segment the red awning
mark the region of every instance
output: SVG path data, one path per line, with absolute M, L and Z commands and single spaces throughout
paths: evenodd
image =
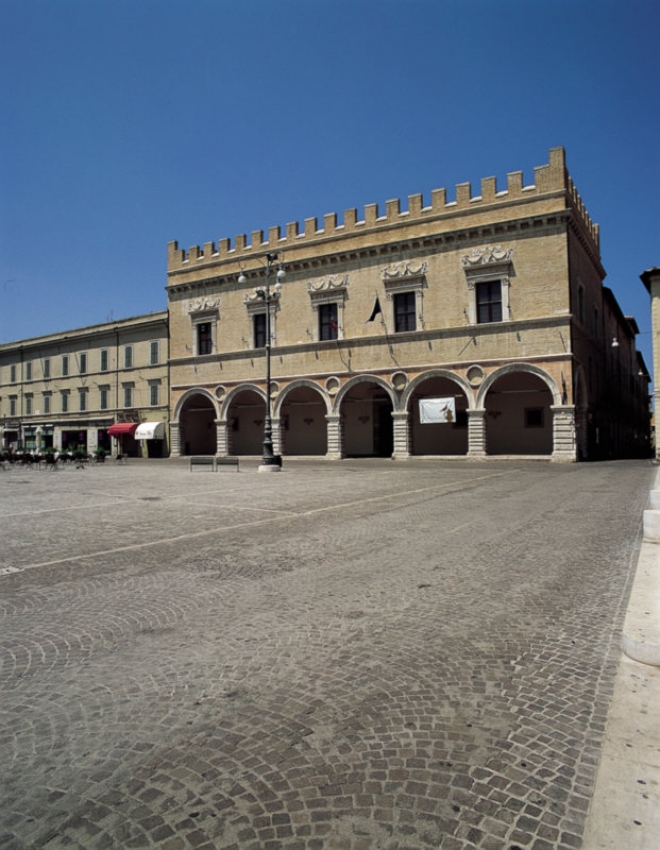
M 127 434 L 132 437 L 138 427 L 138 423 L 114 423 L 108 430 L 109 436 L 118 437 Z

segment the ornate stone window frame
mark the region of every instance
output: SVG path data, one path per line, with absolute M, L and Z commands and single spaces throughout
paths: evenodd
M 264 299 L 264 291 L 263 287 L 257 287 L 251 292 L 244 295 L 244 303 L 247 309 L 248 324 L 249 324 L 247 337 L 250 341 L 250 347 L 255 349 L 254 328 L 254 324 L 253 317 L 258 314 L 266 315 L 266 303 Z M 270 340 L 271 346 L 276 346 L 276 316 L 279 309 L 279 294 L 271 286 L 270 301 Z
M 314 342 L 320 342 L 320 324 L 319 309 L 322 304 L 337 303 L 337 339 L 344 339 L 344 307 L 347 296 L 347 289 L 349 281 L 348 275 L 340 276 L 333 275 L 321 278 L 320 280 L 308 282 L 307 287 L 314 316 L 312 338 Z
M 426 276 L 428 264 L 425 260 L 418 264 L 405 260 L 393 264 L 381 270 L 381 277 L 385 290 L 387 302 L 387 327 L 390 333 L 395 333 L 395 321 L 394 296 L 401 293 L 414 292 L 415 299 L 416 330 L 424 330 L 423 301 L 423 290 L 427 287 Z
M 475 248 L 470 254 L 461 256 L 461 265 L 465 273 L 468 289 L 468 321 L 470 325 L 478 324 L 477 317 L 476 284 L 483 282 L 499 280 L 501 284 L 502 314 L 502 321 L 508 321 L 510 317 L 510 310 L 509 291 L 513 260 L 513 249 L 504 249 L 500 246 L 486 246 L 481 248 Z
M 205 323 L 211 323 L 212 354 L 217 351 L 217 326 L 219 318 L 219 310 L 220 298 L 213 299 L 204 297 L 192 300 L 188 306 L 188 312 L 191 322 L 192 344 L 191 349 L 194 356 L 200 356 L 198 350 L 198 326 Z

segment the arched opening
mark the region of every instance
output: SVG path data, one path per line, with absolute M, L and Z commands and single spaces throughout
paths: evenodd
M 485 398 L 486 417 L 487 451 L 488 455 L 551 455 L 553 450 L 553 424 L 551 407 L 554 398 L 548 386 L 539 376 L 523 371 L 511 371 L 494 381 Z
M 327 451 L 327 432 L 326 417 L 327 409 L 320 392 L 308 386 L 302 386 L 290 390 L 283 401 L 280 410 L 283 435 L 283 452 L 287 455 L 325 455 Z
M 263 453 L 264 423 L 266 410 L 264 398 L 254 390 L 249 389 L 237 393 L 233 398 L 227 412 L 228 427 L 231 432 L 230 444 L 232 453 L 236 455 L 251 455 L 258 456 Z
M 216 429 L 215 425 L 216 413 L 213 403 L 208 397 L 200 393 L 196 393 L 187 398 L 183 404 L 179 416 L 182 454 L 189 455 L 216 454 Z
M 392 457 L 394 444 L 393 423 L 392 415 L 393 407 L 391 398 L 385 389 L 376 383 L 362 382 L 352 385 L 341 400 L 340 411 L 342 419 L 344 454 L 348 457 Z
M 460 386 L 449 378 L 440 376 L 433 376 L 423 381 L 415 387 L 408 401 L 408 408 L 410 416 L 410 450 L 412 455 L 466 455 L 468 451 L 468 400 Z M 450 413 L 447 422 L 422 422 L 420 401 L 434 398 L 453 399 L 456 414 Z

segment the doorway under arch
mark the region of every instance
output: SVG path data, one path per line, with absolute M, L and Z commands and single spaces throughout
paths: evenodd
M 234 455 L 251 455 L 258 456 L 263 453 L 264 425 L 266 409 L 264 397 L 254 390 L 247 389 L 237 393 L 233 398 L 227 412 L 228 427 L 231 431 L 231 450 Z
M 340 401 L 340 411 L 342 420 L 344 455 L 348 457 L 391 457 L 394 449 L 393 406 L 392 400 L 387 391 L 379 383 L 364 381 L 353 384 Z
M 442 376 L 432 376 L 420 382 L 411 394 L 408 401 L 408 408 L 410 416 L 410 452 L 414 455 L 441 455 L 445 456 L 468 455 L 468 420 L 467 416 L 468 402 L 466 395 L 457 382 Z M 420 400 L 428 398 L 454 398 L 456 415 L 454 422 L 428 424 L 420 422 Z
M 283 399 L 280 409 L 283 433 L 283 453 L 287 455 L 325 455 L 327 451 L 327 440 L 326 405 L 319 391 L 309 386 L 300 386 L 290 390 Z
M 179 422 L 183 455 L 216 454 L 216 411 L 212 400 L 202 393 L 195 393 L 187 398 L 184 402 L 179 415 Z
M 551 408 L 553 396 L 548 384 L 539 376 L 525 371 L 512 371 L 495 380 L 488 390 L 485 399 L 486 417 L 487 455 L 551 455 L 553 450 L 553 416 Z

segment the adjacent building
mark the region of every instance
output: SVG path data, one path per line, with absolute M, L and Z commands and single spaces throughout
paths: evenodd
M 166 456 L 169 452 L 168 313 L 163 311 L 146 315 L 0 345 L 0 435 L 3 448 L 36 451 L 51 448 L 62 450 L 82 449 L 91 454 L 99 448 L 116 455 Z
M 644 271 L 640 277 L 651 298 L 652 340 L 653 362 L 653 370 L 655 375 L 660 375 L 660 267 L 654 267 Z M 658 395 L 658 389 L 656 383 L 654 394 L 654 409 L 657 409 Z M 656 458 L 660 457 L 660 447 L 655 439 L 655 454 Z
M 560 461 L 646 454 L 649 450 L 648 372 L 635 348 L 636 323 L 623 314 L 603 280 L 598 227 L 591 220 L 567 170 L 563 148 L 553 148 L 548 163 L 535 169 L 533 182 L 525 184 L 521 171 L 508 174 L 506 187 L 498 188 L 495 178 L 484 178 L 476 195 L 469 184 L 459 184 L 451 201 L 444 189 L 434 190 L 427 201 L 420 195 L 409 196 L 405 210 L 399 200 L 344 212 L 268 230 L 181 250 L 176 242 L 169 244 L 168 291 L 170 337 L 171 441 L 173 454 L 261 454 L 266 401 L 266 329 L 270 327 L 274 451 L 283 455 L 315 455 L 335 459 L 351 456 L 456 456 L 460 457 L 541 456 Z M 266 268 L 280 267 L 287 273 L 281 290 L 265 279 Z

